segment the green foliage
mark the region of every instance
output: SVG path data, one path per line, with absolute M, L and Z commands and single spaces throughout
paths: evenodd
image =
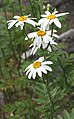
M 71 111 L 71 114 L 70 114 L 65 110 L 64 109 L 63 116 L 57 115 L 57 119 L 74 119 L 74 107 Z M 56 119 L 56 118 L 55 117 L 55 119 Z

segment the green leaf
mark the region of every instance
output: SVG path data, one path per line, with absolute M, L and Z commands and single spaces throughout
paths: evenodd
M 58 119 L 64 119 L 59 115 L 58 115 Z
M 10 103 L 6 105 L 4 109 L 6 112 L 14 112 L 16 108 L 15 105 L 14 105 Z
M 70 119 L 69 113 L 65 110 L 64 111 L 64 119 Z
M 74 107 L 71 112 L 71 119 L 74 119 Z

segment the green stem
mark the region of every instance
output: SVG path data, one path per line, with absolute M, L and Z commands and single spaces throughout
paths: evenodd
M 34 14 L 33 6 L 31 0 L 29 0 L 30 5 L 32 10 L 33 15 L 35 18 L 35 12 Z
M 49 85 L 49 81 L 47 79 L 45 82 L 48 94 L 50 102 L 51 102 L 51 115 L 48 116 L 50 117 L 48 118 L 53 119 L 54 109 L 54 103 L 52 97 L 50 93 Z
M 21 15 L 23 15 L 21 7 L 21 0 L 18 0 L 20 11 Z

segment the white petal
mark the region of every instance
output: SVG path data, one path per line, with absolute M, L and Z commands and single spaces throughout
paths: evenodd
M 21 30 L 23 30 L 24 24 L 23 22 L 21 25 Z
M 52 14 L 48 11 L 45 11 L 46 16 L 47 15 L 49 15 Z
M 12 18 L 16 19 L 20 18 L 20 16 L 15 16 Z
M 26 73 L 27 76 L 28 74 L 31 70 L 30 68 Z
M 53 23 L 54 21 L 54 19 L 52 19 L 49 21 L 49 25 Z
M 43 35 L 43 40 L 45 43 L 49 43 L 49 36 L 45 35 L 44 37 Z
M 53 33 L 54 33 L 58 31 L 53 29 Z
M 57 11 L 54 11 L 52 14 L 56 15 L 55 14 L 59 12 Z
M 45 74 L 47 74 L 46 68 L 45 70 L 44 67 L 40 67 L 40 70 Z
M 48 44 L 43 41 L 42 42 L 42 48 L 45 49 L 46 48 Z
M 28 77 L 30 80 L 34 72 L 34 70 L 30 70 L 32 71 L 28 74 Z
M 49 22 L 49 20 L 45 20 L 47 21 L 44 21 L 43 28 L 44 32 Z
M 38 21 L 38 25 L 39 25 L 45 22 L 46 18 L 43 18 Z
M 53 37 L 58 38 L 60 37 L 56 34 L 53 34 Z
M 61 22 L 60 24 L 59 19 L 55 18 L 54 20 L 54 24 L 58 27 L 61 28 Z
M 39 47 L 34 46 L 32 49 L 30 54 L 32 55 L 33 53 L 33 56 L 36 52 L 38 48 Z
M 51 35 L 51 30 L 46 32 L 48 34 L 46 35 Z
M 7 23 L 9 23 L 10 21 L 10 23 L 14 21 L 15 20 L 8 20 Z
M 52 51 L 51 46 L 49 45 L 47 50 L 50 52 Z
M 45 61 L 41 64 L 53 64 L 53 62 L 49 61 Z
M 39 77 L 42 77 L 42 73 L 41 70 L 37 69 L 37 74 L 38 72 Z
M 42 15 L 40 16 L 42 17 L 46 17 L 48 16 L 44 14 Z
M 30 14 L 26 15 L 24 16 L 27 17 L 28 17 L 32 15 Z
M 38 48 L 39 47 L 35 47 L 33 54 L 33 56 L 36 52 Z
M 24 70 L 26 71 L 30 68 L 34 67 L 33 66 L 33 64 L 31 64 Z
M 28 18 L 26 19 L 28 20 L 23 21 L 30 24 L 34 26 L 34 28 L 37 23 L 34 21 Z
M 44 61 L 44 57 L 40 57 L 38 60 L 38 61 L 43 62 Z
M 69 14 L 69 12 L 64 13 L 56 14 L 56 17 L 63 16 Z
M 28 38 L 32 38 L 36 37 L 37 33 L 38 32 L 32 32 L 34 33 L 30 33 L 26 36 L 29 36 L 25 38 L 26 41 Z
M 20 21 L 18 21 L 15 25 L 16 27 L 21 26 L 22 22 Z
M 9 29 L 18 21 L 16 20 L 12 21 L 12 22 L 8 24 L 8 29 Z
M 52 70 L 52 68 L 48 66 L 44 66 L 45 69 L 51 72 Z
M 52 41 L 52 37 L 49 36 L 49 41 L 51 42 Z
M 57 43 L 52 40 L 50 43 L 52 45 L 57 45 Z
M 33 77 L 32 75 L 33 79 L 35 79 L 36 75 L 36 70 L 34 70 Z
M 36 38 L 37 42 L 37 47 L 39 47 L 40 48 L 42 43 L 42 39 L 40 35 L 39 37 Z

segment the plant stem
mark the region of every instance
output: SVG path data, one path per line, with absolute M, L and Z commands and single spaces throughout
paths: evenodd
M 29 0 L 30 5 L 32 10 L 33 15 L 35 18 L 35 12 L 34 14 L 33 6 L 31 0 Z
M 50 117 L 48 118 L 53 119 L 54 109 L 54 103 L 52 97 L 50 93 L 49 85 L 49 81 L 47 79 L 45 82 L 48 94 L 50 102 L 51 102 L 51 115 L 48 116 Z

